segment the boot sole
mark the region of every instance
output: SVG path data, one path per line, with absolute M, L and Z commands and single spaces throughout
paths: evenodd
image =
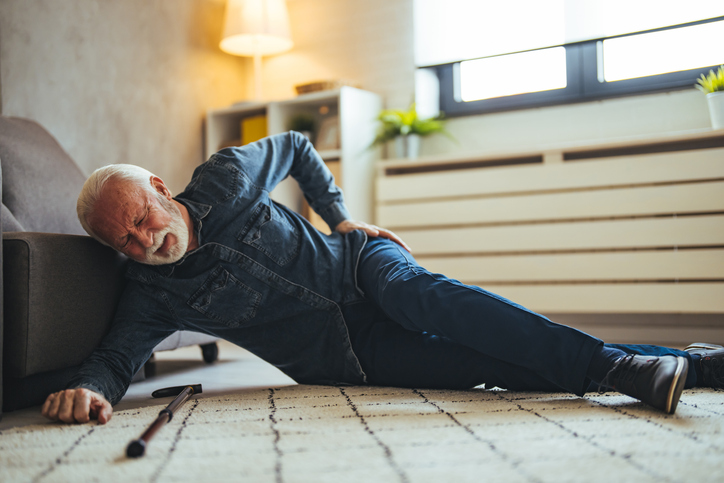
M 724 346 L 713 344 L 696 342 L 691 344 L 684 349 L 685 351 L 689 352 L 693 350 L 714 350 L 723 349 Z
M 673 380 L 669 390 L 666 407 L 666 412 L 672 415 L 675 411 L 686 381 L 686 375 L 688 368 L 688 361 L 683 357 L 677 357 L 677 366 Z

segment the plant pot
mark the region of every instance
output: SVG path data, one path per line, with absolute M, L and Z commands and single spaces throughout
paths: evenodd
M 724 91 L 711 92 L 706 96 L 708 104 L 710 117 L 713 129 L 724 129 Z
M 416 159 L 419 155 L 421 137 L 416 134 L 409 134 L 395 138 L 395 149 L 397 158 L 401 158 Z

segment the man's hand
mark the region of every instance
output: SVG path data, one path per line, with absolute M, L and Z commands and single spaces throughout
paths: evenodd
M 112 411 L 112 406 L 103 396 L 93 391 L 86 389 L 80 388 L 78 389 L 69 389 L 57 392 L 49 395 L 42 407 L 42 415 L 54 421 L 58 420 L 68 423 L 85 423 L 92 419 L 96 419 L 103 425 L 111 419 Z
M 364 231 L 368 236 L 375 237 L 381 237 L 389 239 L 403 247 L 406 251 L 411 252 L 410 249 L 404 241 L 391 231 L 372 225 L 362 222 L 351 220 L 346 220 L 339 223 L 335 229 L 338 233 L 346 234 L 358 229 Z

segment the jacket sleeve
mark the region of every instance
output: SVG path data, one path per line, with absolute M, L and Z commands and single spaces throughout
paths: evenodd
M 214 155 L 203 165 L 198 168 L 187 191 L 194 190 L 195 183 L 203 183 L 205 178 L 219 178 L 215 165 L 223 164 L 228 168 L 232 167 L 238 171 L 243 183 L 247 183 L 258 189 L 270 192 L 282 181 L 290 175 L 297 181 L 306 199 L 315 212 L 319 214 L 332 229 L 342 221 L 351 218 L 345 203 L 341 189 L 335 185 L 334 177 L 308 139 L 299 133 L 291 131 L 286 133 L 271 136 L 242 147 L 225 148 Z
M 119 304 L 116 316 L 109 332 L 88 359 L 84 361 L 79 370 L 69 381 L 67 388 L 86 388 L 101 394 L 113 405 L 119 402 L 126 392 L 133 377 L 148 359 L 156 345 L 180 328 L 173 321 L 168 310 L 158 301 L 167 299 L 158 293 L 156 299 L 145 289 L 131 283 L 127 287 Z

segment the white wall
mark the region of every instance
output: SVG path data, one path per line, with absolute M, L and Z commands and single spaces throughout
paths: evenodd
M 293 39 L 295 43 L 293 50 L 288 53 L 264 59 L 263 74 L 266 96 L 275 99 L 295 96 L 294 85 L 320 80 L 347 79 L 357 83 L 363 88 L 382 95 L 389 105 L 407 106 L 412 100 L 414 89 L 414 76 L 412 36 L 412 0 L 287 0 L 289 10 Z M 248 82 L 250 88 L 252 80 L 250 76 Z
M 525 150 L 563 143 L 594 142 L 711 127 L 705 96 L 693 88 L 688 90 L 628 97 L 599 101 L 459 118 L 450 121 L 449 128 L 459 141 L 459 146 L 444 138 L 430 138 L 424 147 L 426 154 L 435 154 L 452 150 L 463 152 L 472 151 L 487 151 L 494 152 L 520 149 Z
M 41 123 L 53 134 L 87 174 L 106 163 L 127 162 L 142 165 L 165 179 L 175 193 L 186 185 L 192 171 L 202 160 L 203 121 L 206 108 L 224 106 L 243 96 L 244 68 L 241 59 L 222 53 L 219 49 L 224 0 L 1 0 L 0 5 L 0 81 L 2 85 L 2 114 L 27 117 Z

